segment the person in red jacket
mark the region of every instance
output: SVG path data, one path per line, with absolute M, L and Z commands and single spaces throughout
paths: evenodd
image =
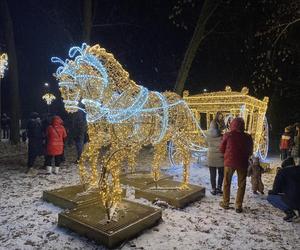
M 54 174 L 58 174 L 59 170 L 59 166 L 61 162 L 64 148 L 64 141 L 67 135 L 65 128 L 64 128 L 62 119 L 58 116 L 54 116 L 52 119 L 52 123 L 48 126 L 46 131 L 47 141 L 47 154 L 46 159 L 47 173 L 51 175 L 52 169 L 52 160 L 54 156 L 55 162 Z
M 220 145 L 220 150 L 224 155 L 224 173 L 223 196 L 223 201 L 220 202 L 220 206 L 225 209 L 229 209 L 230 194 L 230 190 L 232 177 L 235 171 L 237 172 L 238 180 L 238 188 L 236 200 L 235 204 L 236 212 L 241 214 L 242 210 L 242 205 L 245 192 L 248 163 L 249 158 L 253 152 L 253 142 L 252 137 L 248 134 L 244 132 L 245 128 L 245 123 L 242 118 L 238 117 L 233 119 L 230 125 L 230 132 L 225 133 L 223 137 L 222 141 Z
M 291 153 L 293 145 L 293 139 L 291 135 L 291 127 L 289 126 L 285 128 L 284 132 L 281 137 L 280 142 L 281 160 L 283 161 L 289 157 L 290 155 L 291 157 Z

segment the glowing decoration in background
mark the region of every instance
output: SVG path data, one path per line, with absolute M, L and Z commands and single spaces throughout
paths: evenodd
M 47 105 L 51 105 L 51 104 L 56 98 L 53 94 L 49 93 L 46 93 L 46 94 L 42 96 L 42 99 L 45 101 Z
M 4 77 L 4 72 L 7 68 L 8 64 L 8 57 L 6 53 L 4 53 L 0 55 L 0 79 Z
M 121 191 L 119 176 L 121 165 L 127 162 L 132 172 L 136 165 L 136 157 L 142 147 L 150 144 L 154 145 L 154 157 L 152 167 L 152 173 L 155 183 L 160 179 L 160 165 L 164 159 L 167 149 L 167 143 L 171 141 L 177 153 L 176 157 L 180 158 L 183 165 L 183 181 L 180 189 L 187 188 L 189 176 L 189 164 L 191 152 L 204 149 L 200 144 L 203 139 L 203 133 L 187 104 L 176 94 L 171 92 L 157 93 L 137 84 L 129 78 L 129 74 L 113 56 L 98 45 L 90 47 L 84 43 L 81 47 L 74 47 L 70 49 L 69 54 L 70 59 L 64 61 L 56 57 L 52 58 L 52 62 L 60 63 L 55 75 L 59 81 L 59 85 L 66 111 L 71 112 L 81 109 L 87 113 L 89 143 L 85 148 L 79 163 L 79 169 L 81 182 L 90 187 L 99 187 L 101 200 L 107 211 L 108 218 L 110 219 L 121 198 Z M 83 103 L 86 108 L 83 109 L 79 102 Z M 105 145 L 106 150 L 102 150 Z
M 184 91 L 183 98 L 188 104 L 198 121 L 202 120 L 207 124 L 203 124 L 208 128 L 211 121 L 219 110 L 225 115 L 225 124 L 229 125 L 231 119 L 235 117 L 239 116 L 244 118 L 247 132 L 252 135 L 254 142 L 254 150 L 255 154 L 259 155 L 262 160 L 266 159 L 268 151 L 269 138 L 268 135 L 268 124 L 265 116 L 269 99 L 268 97 L 264 97 L 264 99 L 260 100 L 249 95 L 248 94 L 249 90 L 245 87 L 242 88 L 241 92 L 232 91 L 230 86 L 226 86 L 225 91 L 212 92 L 193 95 L 189 95 L 188 91 Z

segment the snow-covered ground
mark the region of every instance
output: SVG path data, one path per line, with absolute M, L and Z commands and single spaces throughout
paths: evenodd
M 300 222 L 287 223 L 282 220 L 283 213 L 269 205 L 266 199 L 266 195 L 253 195 L 248 181 L 247 191 L 244 204 L 244 211 L 241 215 L 232 210 L 224 210 L 219 207 L 220 196 L 211 196 L 210 191 L 208 169 L 202 164 L 194 164 L 191 168 L 191 183 L 202 185 L 207 188 L 206 197 L 200 201 L 194 203 L 183 209 L 176 209 L 169 207 L 163 207 L 163 221 L 153 228 L 145 231 L 138 237 L 122 245 L 118 249 L 263 249 L 300 249 Z M 42 174 L 32 176 L 25 174 L 26 162 L 24 155 L 0 158 L 0 245 L 0 249 L 106 249 L 97 245 L 85 238 L 81 237 L 70 231 L 57 227 L 58 213 L 63 210 L 41 200 L 43 190 L 49 190 L 63 186 L 77 184 L 79 180 L 76 165 L 71 163 L 74 159 L 70 152 L 60 174 L 47 176 Z M 140 169 L 149 169 L 151 160 L 151 150 L 143 150 L 139 159 Z M 263 177 L 266 189 L 270 189 L 274 178 L 274 173 L 266 173 Z M 166 172 L 180 178 L 182 169 L 178 168 L 163 168 Z M 270 161 L 273 168 L 279 165 L 279 160 L 273 157 Z M 232 195 L 235 196 L 236 190 L 236 176 L 233 181 Z M 147 201 L 140 199 L 135 201 L 150 205 L 152 204 Z M 133 195 L 129 192 L 129 198 L 134 200 Z M 42 162 L 41 158 L 36 165 L 40 166 Z

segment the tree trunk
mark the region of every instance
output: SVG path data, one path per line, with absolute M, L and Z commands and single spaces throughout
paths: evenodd
M 91 37 L 92 23 L 92 0 L 83 0 L 83 41 L 87 43 L 88 44 L 90 44 Z
M 10 136 L 12 144 L 16 144 L 20 141 L 19 114 L 19 89 L 18 68 L 16 50 L 14 36 L 13 23 L 11 17 L 7 0 L 0 0 L 0 16 L 2 17 L 6 43 L 8 52 L 9 67 L 8 74 L 10 85 L 10 90 L 9 94 L 11 113 L 10 111 L 11 119 L 11 132 Z
M 183 89 L 184 91 L 184 86 L 194 59 L 196 55 L 197 51 L 202 40 L 204 39 L 206 30 L 206 25 L 208 20 L 215 10 L 217 8 L 218 4 L 213 0 L 205 0 L 204 4 L 203 5 L 192 37 L 190 41 L 182 62 L 178 73 L 174 90 L 177 94 L 182 95 Z

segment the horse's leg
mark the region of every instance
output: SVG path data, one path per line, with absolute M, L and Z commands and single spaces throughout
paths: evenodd
M 160 177 L 160 166 L 165 157 L 166 157 L 167 149 L 166 141 L 162 141 L 154 146 L 154 153 L 152 165 L 152 176 L 155 183 L 157 189 L 157 182 L 159 181 Z
M 190 162 L 190 151 L 183 146 L 180 147 L 180 148 L 182 156 L 183 162 L 183 178 L 182 183 L 180 189 L 188 189 L 189 178 Z
M 120 173 L 120 164 L 125 158 L 127 153 L 125 149 L 111 148 L 107 154 L 105 158 L 101 175 L 99 182 L 100 195 L 102 203 L 104 206 L 107 214 L 108 220 L 111 220 L 114 212 L 118 204 L 122 198 L 122 190 L 119 177 Z M 110 181 L 109 176 L 112 176 Z
M 128 165 L 130 169 L 130 172 L 133 173 L 135 172 L 137 164 L 137 157 L 140 150 L 140 146 L 133 145 L 128 152 L 127 159 Z
M 78 163 L 79 172 L 80 180 L 81 184 L 84 185 L 85 188 L 89 178 L 87 171 L 86 170 L 85 164 L 89 159 L 90 152 L 89 154 L 90 148 L 86 145 L 85 145 L 82 153 Z
M 80 159 L 79 164 L 80 173 L 85 177 L 85 183 L 88 183 L 89 187 L 89 188 L 93 188 L 97 186 L 98 180 L 98 171 L 97 167 L 98 163 L 98 156 L 100 152 L 101 144 L 102 141 L 100 137 L 101 137 L 101 133 L 99 129 L 100 124 L 89 124 L 88 127 L 88 132 L 90 140 L 88 144 L 84 146 L 84 151 Z M 91 172 L 89 176 L 84 165 L 84 164 L 88 164 L 91 169 Z

